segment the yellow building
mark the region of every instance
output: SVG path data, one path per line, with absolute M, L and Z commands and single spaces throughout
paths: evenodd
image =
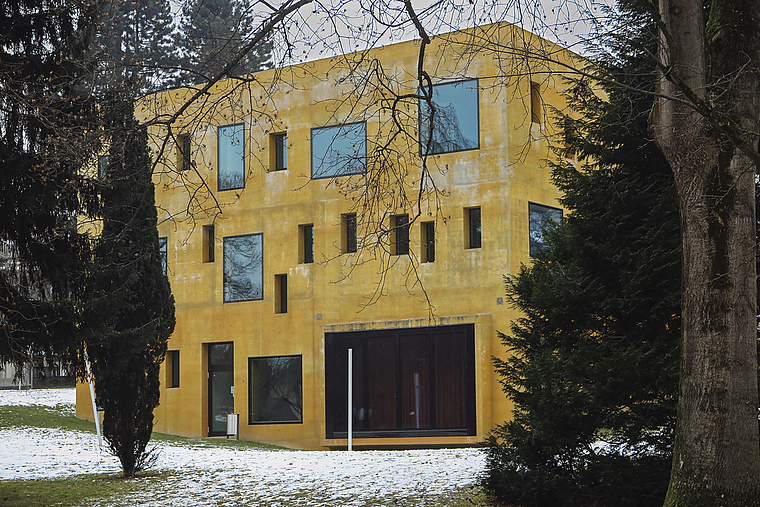
M 433 84 L 431 102 L 416 99 L 420 41 L 405 42 L 362 52 L 258 73 L 248 82 L 232 79 L 220 82 L 178 116 L 172 125 L 153 127 L 159 231 L 166 249 L 167 272 L 175 296 L 177 323 L 162 374 L 161 402 L 155 413 L 155 431 L 194 437 L 226 435 L 228 413 L 239 414 L 239 438 L 301 448 L 346 448 L 348 435 L 349 348 L 352 352 L 351 425 L 354 447 L 458 446 L 478 444 L 493 427 L 511 417 L 511 410 L 492 367 L 492 356 L 507 354 L 496 335 L 519 316 L 504 299 L 503 276 L 517 271 L 542 244 L 541 228 L 562 216 L 545 158 L 550 157 L 550 106 L 563 107 L 563 66 L 535 57 L 524 59 L 533 47 L 554 62 L 568 62 L 571 54 L 511 25 L 495 24 L 436 37 L 425 51 L 424 66 Z M 146 120 L 175 113 L 194 91 L 181 88 L 145 98 L 140 113 Z M 80 417 L 93 417 L 86 388 L 79 386 L 77 412 Z

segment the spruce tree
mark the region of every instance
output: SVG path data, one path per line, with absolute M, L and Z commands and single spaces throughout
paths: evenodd
M 10 361 L 19 366 L 32 355 L 43 354 L 74 357 L 79 341 L 75 299 L 89 257 L 88 240 L 77 228 L 76 216 L 97 210 L 97 195 L 91 181 L 84 174 L 83 167 L 90 162 L 88 155 L 99 144 L 90 127 L 95 120 L 95 108 L 83 85 L 90 69 L 87 58 L 88 42 L 98 12 L 89 1 L 70 1 L 64 9 L 58 0 L 0 0 L 0 176 L 0 324 L 3 334 L 0 344 L 0 363 Z
M 110 134 L 110 152 L 102 191 L 103 209 L 103 227 L 96 246 L 94 266 L 88 284 L 88 291 L 82 327 L 86 330 L 88 354 L 92 364 L 97 404 L 104 409 L 103 431 L 112 453 L 120 459 L 124 477 L 130 477 L 150 464 L 152 453 L 147 448 L 153 425 L 153 411 L 159 402 L 159 370 L 166 353 L 167 341 L 175 325 L 174 305 L 160 250 L 150 160 L 147 147 L 147 130 L 133 118 L 134 103 L 128 98 L 105 104 L 106 124 Z
M 672 171 L 648 133 L 648 121 L 656 72 L 646 59 L 654 44 L 640 24 L 637 29 L 619 33 L 607 43 L 615 52 L 599 62 L 613 78 L 628 84 L 630 88 L 606 87 L 607 101 L 596 98 L 582 82 L 573 87 L 577 120 L 565 118 L 567 143 L 561 147 L 561 161 L 553 166 L 553 180 L 563 194 L 561 204 L 569 211 L 562 224 L 547 231 L 547 247 L 506 283 L 511 303 L 524 314 L 501 339 L 512 354 L 507 360 L 494 359 L 505 392 L 514 404 L 514 419 L 498 427 L 489 438 L 486 485 L 504 502 L 524 506 L 661 506 L 667 489 L 672 450 L 677 395 L 680 318 L 680 241 L 678 213 Z M 567 154 L 577 156 L 578 165 L 563 161 Z M 643 13 L 630 12 L 630 20 Z
M 181 19 L 177 37 L 177 47 L 183 48 L 182 66 L 183 70 L 177 79 L 175 84 L 184 85 L 197 84 L 206 81 L 219 74 L 231 60 L 254 31 L 255 24 L 252 15 L 252 6 L 248 0 L 190 0 L 183 6 Z M 270 41 L 261 44 L 243 58 L 241 62 L 228 73 L 227 77 L 241 76 L 262 70 L 268 64 L 271 57 L 272 45 Z

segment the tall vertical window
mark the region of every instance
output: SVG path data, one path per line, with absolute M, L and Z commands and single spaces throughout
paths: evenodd
M 166 360 L 167 370 L 167 386 L 170 388 L 176 388 L 180 386 L 180 357 L 179 350 L 171 350 L 167 352 Z
M 209 263 L 214 261 L 214 253 L 215 234 L 214 225 L 204 225 L 202 229 L 203 239 L 203 262 Z
M 548 227 L 553 223 L 560 224 L 562 219 L 562 210 L 560 209 L 530 202 L 529 205 L 529 248 L 530 256 L 534 256 L 546 247 L 545 232 Z
M 104 155 L 99 157 L 98 164 L 98 176 L 100 180 L 105 180 L 107 176 L 107 168 L 109 160 L 109 155 Z
M 182 172 L 191 169 L 191 136 L 188 134 L 184 134 L 177 137 L 177 165 Z
M 223 290 L 224 302 L 233 302 L 263 299 L 263 246 L 262 233 L 223 238 L 223 270 L 224 274 L 223 283 Z
M 476 430 L 474 328 L 472 324 L 449 326 L 329 333 L 325 333 L 325 376 L 326 438 L 343 438 L 347 436 L 348 367 L 347 350 L 352 349 L 353 364 L 352 423 L 355 438 L 475 435 Z
M 392 217 L 392 227 L 391 236 L 393 247 L 393 251 L 395 255 L 407 255 L 409 252 L 409 217 L 406 215 L 396 215 Z
M 530 85 L 531 122 L 540 124 L 542 120 L 542 101 L 540 87 L 540 83 L 531 82 Z
M 461 151 L 479 148 L 479 119 L 478 96 L 478 79 L 440 84 L 433 86 L 431 100 L 420 99 L 419 104 L 420 153 L 430 155 Z
M 313 224 L 299 225 L 299 263 L 314 263 L 314 247 Z
M 163 273 L 166 275 L 168 272 L 168 254 L 167 237 L 159 237 L 159 252 L 161 259 Z
M 215 436 L 226 435 L 228 414 L 235 413 L 234 392 L 234 343 L 229 341 L 224 343 L 211 343 L 207 345 L 208 355 L 208 395 L 209 411 L 208 415 L 209 427 L 209 436 Z
M 311 179 L 328 178 L 363 173 L 366 169 L 366 122 L 359 122 L 333 126 L 316 128 L 311 128 Z
M 224 190 L 244 188 L 244 126 L 240 124 L 218 128 L 218 190 Z
M 435 261 L 435 222 L 421 222 L 422 254 L 422 263 L 430 263 Z
M 280 274 L 275 276 L 275 313 L 280 314 L 288 313 L 288 307 L 287 274 Z
M 270 135 L 270 150 L 273 155 L 270 159 L 270 166 L 275 170 L 283 170 L 287 169 L 287 133 L 276 133 Z
M 465 223 L 465 234 L 466 248 L 472 249 L 481 247 L 481 207 L 473 207 L 471 208 L 465 208 L 465 215 L 464 219 Z
M 342 253 L 352 253 L 357 251 L 357 219 L 356 214 L 346 214 L 342 215 L 341 225 L 342 247 Z
M 289 356 L 259 357 L 249 357 L 249 424 L 301 423 L 303 419 L 302 386 L 302 358 L 299 354 Z

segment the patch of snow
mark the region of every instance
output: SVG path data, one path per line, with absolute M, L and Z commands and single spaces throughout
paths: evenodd
M 159 458 L 152 470 L 169 472 L 156 491 L 147 485 L 143 492 L 119 499 L 120 505 L 139 504 L 143 507 L 164 506 L 272 505 L 345 506 L 376 504 L 394 505 L 394 498 L 420 498 L 419 505 L 425 505 L 424 498 L 477 482 L 484 469 L 485 455 L 480 449 L 456 449 L 381 451 L 297 451 L 220 447 L 201 443 L 176 443 L 158 442 Z M 118 460 L 103 449 L 98 449 L 95 434 L 75 431 L 29 427 L 0 428 L 0 448 L 7 450 L 0 455 L 0 480 L 46 478 L 88 473 L 119 474 Z M 30 393 L 0 390 L 0 405 L 74 405 L 74 389 L 48 389 Z M 102 507 L 114 504 L 104 500 Z

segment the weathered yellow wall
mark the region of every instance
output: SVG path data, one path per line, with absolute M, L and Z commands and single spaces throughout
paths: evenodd
M 310 179 L 310 128 L 366 118 L 369 145 L 387 135 L 388 113 L 381 111 L 376 94 L 362 94 L 353 83 L 340 81 L 348 75 L 347 61 L 357 62 L 360 55 L 318 61 L 258 74 L 254 86 L 237 86 L 229 79 L 214 88 L 205 105 L 194 108 L 177 123 L 192 131 L 193 159 L 222 212 L 216 216 L 196 210 L 188 217 L 188 181 L 197 184 L 200 178 L 190 170 L 181 182 L 171 168 L 176 161 L 174 142 L 169 142 L 156 175 L 160 235 L 168 238 L 169 277 L 176 301 L 177 325 L 168 349 L 180 351 L 181 387 L 161 389 L 161 404 L 155 413 L 155 431 L 195 437 L 207 435 L 206 343 L 234 341 L 235 411 L 240 414 L 240 438 L 302 448 L 345 447 L 346 440 L 325 440 L 324 332 L 365 327 L 377 329 L 455 323 L 475 323 L 477 437 L 371 439 L 354 441 L 357 446 L 469 445 L 481 440 L 494 426 L 511 417 L 511 408 L 492 369 L 492 355 L 507 355 L 497 337 L 518 315 L 506 304 L 496 303 L 504 294 L 503 275 L 517 272 L 521 263 L 528 263 L 528 201 L 558 206 L 545 159 L 550 155 L 547 137 L 555 133 L 549 124 L 530 124 L 530 80 L 540 83 L 545 104 L 561 107 L 562 79 L 538 62 L 518 67 L 529 74 L 503 80 L 506 54 L 500 62 L 487 50 L 464 56 L 440 37 L 427 52 L 428 69 L 435 83 L 454 79 L 479 78 L 480 149 L 433 156 L 428 162 L 437 186 L 444 191 L 438 212 L 434 201 L 426 201 L 422 207 L 433 214 L 421 218 L 436 221 L 436 261 L 422 264 L 405 255 L 374 259 L 375 250 L 340 255 L 340 214 L 352 212 L 352 201 L 340 194 L 340 182 L 362 177 L 343 177 L 337 182 Z M 304 415 L 302 424 L 247 425 L 248 357 L 302 354 Z M 222 237 L 263 232 L 264 268 L 264 300 L 223 304 Z M 244 190 L 216 191 L 216 126 L 244 122 L 246 130 L 246 178 Z M 419 42 L 406 42 L 363 53 L 364 63 L 379 59 L 387 76 L 394 76 L 400 91 L 414 92 Z M 288 170 L 270 171 L 268 132 L 288 131 Z M 481 206 L 482 248 L 464 248 L 464 207 Z M 298 225 L 314 223 L 314 264 L 298 263 Z M 158 109 L 168 111 L 188 93 L 177 89 L 146 99 L 142 113 L 147 118 Z M 288 274 L 288 313 L 274 314 L 274 274 Z M 203 264 L 201 225 L 215 224 L 216 262 Z M 401 162 L 408 165 L 411 196 L 419 177 L 419 158 L 415 142 L 408 142 Z M 506 41 L 530 36 L 505 24 L 490 31 Z M 410 249 L 419 254 L 421 245 L 419 221 L 410 230 Z M 78 396 L 77 412 L 80 417 L 91 417 L 88 398 Z M 362 306 L 377 289 L 384 269 L 383 296 L 367 307 Z M 167 132 L 155 127 L 154 140 L 161 141 Z M 434 308 L 433 322 L 423 288 Z M 410 265 L 418 271 L 419 283 L 410 272 Z M 416 129 L 416 109 L 409 114 Z M 464 39 L 467 33 L 448 36 Z M 555 58 L 570 57 L 560 51 Z

